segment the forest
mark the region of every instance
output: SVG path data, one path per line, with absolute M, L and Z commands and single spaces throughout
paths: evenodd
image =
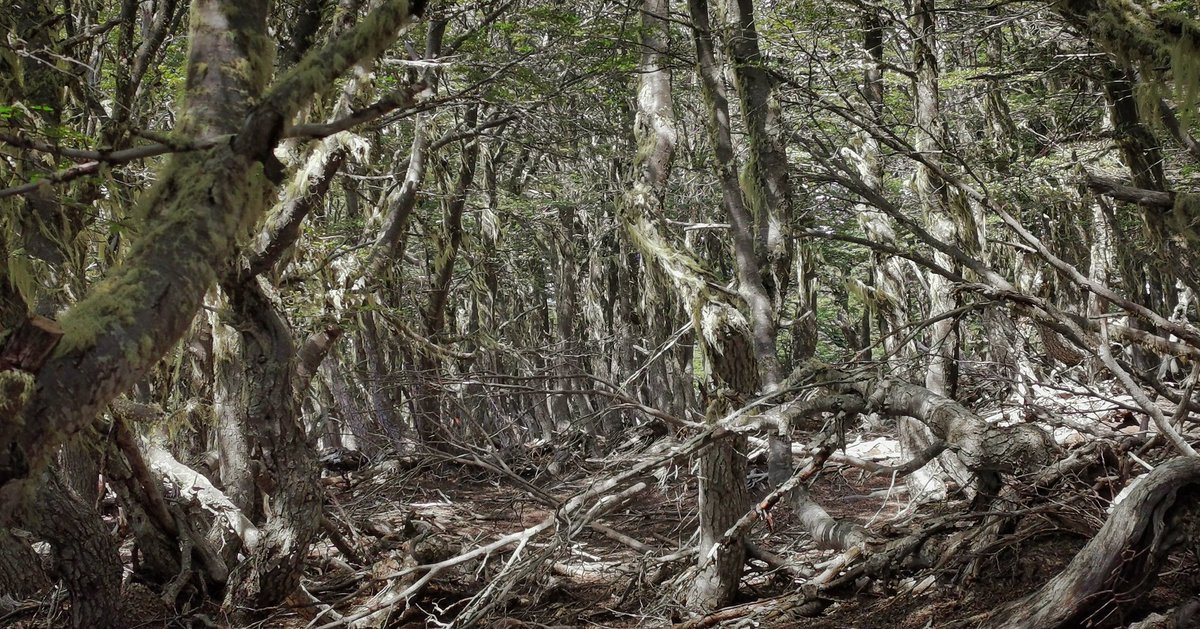
M 1200 132 L 1200 2 L 1176 0 L 0 0 L 0 627 L 570 628 L 607 627 L 1185 628 L 1200 620 Z

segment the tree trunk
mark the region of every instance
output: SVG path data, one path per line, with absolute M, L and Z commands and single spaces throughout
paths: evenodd
M 0 597 L 8 596 L 17 601 L 29 599 L 50 585 L 42 567 L 40 558 L 26 540 L 13 534 L 10 529 L 0 529 Z
M 252 452 L 254 444 L 249 405 L 253 403 L 248 386 L 242 334 L 232 325 L 240 321 L 229 315 L 230 307 L 227 294 L 214 292 L 215 298 L 209 303 L 213 343 L 213 406 L 217 440 L 220 484 L 233 503 L 256 525 L 262 525 L 265 515 L 262 508 L 262 494 L 255 481 L 255 464 Z
M 915 129 L 916 137 L 915 148 L 935 164 L 940 163 L 939 155 L 948 148 L 939 105 L 936 10 L 934 0 L 918 0 L 915 7 L 913 54 L 916 79 Z M 938 394 L 954 398 L 957 386 L 957 360 L 959 343 L 956 319 L 944 318 L 932 324 L 931 357 L 925 381 L 926 387 Z M 916 186 L 932 235 L 946 242 L 957 242 L 959 237 L 951 213 L 949 190 L 945 182 L 928 166 L 921 164 L 917 166 Z M 953 310 L 957 305 L 949 280 L 935 273 L 928 273 L 930 306 L 929 315 L 934 317 Z M 945 268 L 954 268 L 954 261 L 939 252 L 934 259 Z M 908 438 L 908 447 L 924 448 L 917 444 L 921 437 Z
M 915 101 L 916 149 L 935 163 L 940 163 L 939 155 L 948 147 L 939 105 L 936 12 L 934 0 L 918 0 L 915 5 L 913 55 L 916 80 Z M 931 327 L 930 359 L 925 379 L 926 389 L 953 399 L 957 389 L 959 339 L 957 318 L 938 319 Z M 919 164 L 916 169 L 916 188 L 924 210 L 930 233 L 944 242 L 957 242 L 959 237 L 952 216 L 948 186 L 927 165 Z M 898 420 L 902 457 L 907 461 L 931 446 L 933 434 L 920 422 L 903 417 Z M 951 282 L 943 276 L 930 272 L 927 276 L 929 291 L 929 317 L 937 317 L 955 309 L 958 305 Z M 936 499 L 946 494 L 939 464 L 932 463 L 908 477 L 908 484 L 913 496 Z M 954 261 L 944 254 L 935 253 L 935 261 L 945 268 L 954 268 Z
M 726 13 L 725 48 L 733 69 L 742 114 L 746 125 L 749 154 L 739 188 L 752 215 L 756 265 L 756 282 L 762 288 L 741 289 L 751 309 L 763 391 L 770 394 L 779 384 L 783 372 L 778 363 L 777 330 L 773 314 L 780 311 L 792 271 L 793 241 L 790 232 L 792 217 L 791 189 L 782 118 L 773 97 L 774 82 L 763 66 L 764 60 L 760 50 L 752 0 L 728 0 Z M 808 243 L 800 242 L 801 258 L 797 275 L 799 296 L 793 340 L 793 362 L 799 364 L 811 358 L 816 347 L 814 257 Z M 768 475 L 771 485 L 777 487 L 792 475 L 790 426 L 782 425 L 768 435 Z M 769 300 L 771 316 L 763 317 L 755 303 L 764 296 Z M 723 160 L 719 152 L 722 140 L 715 140 L 719 161 Z M 727 204 L 733 224 L 739 223 Z M 728 133 L 717 126 L 716 134 Z
M 430 341 L 435 342 L 445 329 L 454 267 L 459 255 L 463 237 L 462 217 L 477 167 L 479 148 L 479 138 L 473 137 L 463 143 L 457 178 L 444 207 L 440 230 L 434 239 L 435 255 L 430 273 L 429 299 L 423 311 L 424 331 Z M 418 362 L 427 386 L 418 403 L 420 411 L 415 421 L 417 434 L 423 443 L 432 444 L 442 441 L 446 426 L 440 425 L 444 420 L 441 384 L 442 374 L 442 358 L 427 348 L 420 351 Z M 464 121 L 467 128 L 472 129 L 476 126 L 478 110 L 474 105 L 468 108 Z
M 47 473 L 38 491 L 36 507 L 27 508 L 22 515 L 22 526 L 50 543 L 55 571 L 62 580 L 70 594 L 72 627 L 83 629 L 119 628 L 126 626 L 120 610 L 122 575 L 122 565 L 115 541 L 104 527 L 99 515 L 93 507 L 80 501 L 54 473 Z
M 1104 525 L 1063 571 L 1035 593 L 1007 604 L 987 615 L 986 627 L 1031 627 L 1048 628 L 1090 626 L 1124 626 L 1130 619 L 1123 616 L 1123 610 L 1139 610 L 1139 603 L 1152 589 L 1166 560 L 1174 550 L 1194 547 L 1200 540 L 1200 458 L 1184 457 L 1168 461 L 1138 480 L 1137 484 L 1115 508 Z
M 703 610 L 711 610 L 730 604 L 736 596 L 745 558 L 745 546 L 740 539 L 728 545 L 718 545 L 725 532 L 737 522 L 745 512 L 749 499 L 746 488 L 746 437 L 738 435 L 705 449 L 699 456 L 698 476 L 700 489 L 698 507 L 701 521 L 699 547 L 699 570 L 689 591 L 687 601 L 690 606 Z M 707 420 L 714 423 L 736 408 L 732 400 L 722 398 L 711 400 L 707 412 Z
M 320 475 L 315 450 L 304 431 L 298 412 L 298 392 L 294 390 L 296 367 L 291 332 L 257 281 L 252 277 L 249 283 L 238 285 L 225 284 L 230 298 L 228 312 L 240 336 L 240 363 L 243 367 L 245 415 L 238 415 L 244 422 L 241 432 L 248 436 L 254 485 L 264 497 L 263 513 L 266 521 L 259 544 L 248 559 L 237 567 L 231 577 L 225 604 L 228 608 L 256 610 L 276 605 L 292 593 L 298 585 L 307 550 L 319 531 L 322 497 L 318 481 Z
M 711 293 L 696 261 L 664 240 L 660 231 L 662 201 L 674 151 L 675 131 L 671 105 L 670 75 L 663 52 L 669 41 L 666 1 L 646 0 L 643 13 L 643 43 L 635 134 L 640 149 L 633 163 L 633 181 L 622 208 L 627 233 L 646 258 L 647 264 L 655 264 L 674 285 L 681 302 L 688 306 L 697 338 L 702 341 L 712 386 L 732 389 L 734 402 L 719 394 L 711 400 L 707 415 L 714 422 L 735 404 L 747 401 L 760 388 L 755 349 L 762 339 L 752 336 L 745 318 L 723 295 Z M 716 544 L 726 530 L 747 508 L 744 439 L 739 437 L 730 444 L 713 445 L 700 453 L 700 539 L 698 573 L 687 598 L 690 604 L 707 610 L 731 603 L 741 577 L 744 549 L 741 538 L 730 544 Z M 719 126 L 717 107 L 724 107 L 722 94 L 712 89 L 711 81 L 717 80 L 712 60 L 712 42 L 705 29 L 709 23 L 706 4 L 699 0 L 688 3 L 693 15 L 695 38 L 705 65 L 706 94 L 723 102 L 710 109 L 710 122 Z M 746 280 L 757 278 L 750 224 L 744 209 L 736 216 L 742 224 L 738 252 Z M 731 146 L 725 134 L 721 158 L 725 167 L 732 166 Z M 725 168 L 721 172 L 726 181 L 731 174 L 736 188 L 736 173 Z M 724 186 L 727 200 L 731 202 L 729 185 Z
M 878 328 L 885 354 L 885 362 L 892 366 L 892 372 L 906 380 L 911 380 L 914 374 L 908 373 L 915 350 L 912 342 L 902 344 L 901 340 L 908 332 L 909 314 L 909 297 L 907 278 L 918 271 L 906 268 L 907 262 L 893 256 L 872 251 L 871 257 L 872 278 L 869 302 L 878 314 L 880 324 Z M 863 27 L 866 62 L 863 79 L 863 92 L 867 107 L 864 113 L 873 124 L 881 125 L 884 102 L 884 83 L 883 64 L 884 28 L 878 7 L 863 7 Z M 884 191 L 885 170 L 878 140 L 870 132 L 864 131 L 858 134 L 859 145 L 855 153 L 859 176 L 865 186 L 880 194 Z M 867 204 L 856 205 L 865 236 L 872 241 L 894 246 L 897 242 L 894 226 L 885 214 Z

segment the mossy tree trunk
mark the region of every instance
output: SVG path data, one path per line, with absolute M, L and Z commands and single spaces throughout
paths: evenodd
M 423 311 L 424 332 L 427 338 L 435 343 L 446 331 L 450 304 L 451 288 L 455 264 L 459 257 L 464 235 L 463 214 L 475 176 L 479 152 L 479 138 L 473 136 L 463 141 L 458 171 L 443 207 L 443 214 L 439 229 L 433 237 L 433 259 L 430 270 L 429 296 Z M 418 349 L 418 366 L 425 383 L 424 391 L 418 398 L 418 414 L 415 420 L 416 432 L 422 443 L 433 444 L 441 441 L 440 431 L 445 429 L 442 396 L 442 358 L 431 348 Z M 475 130 L 478 114 L 477 106 L 469 106 L 464 117 L 464 128 Z
M 872 251 L 870 291 L 865 301 L 877 314 L 878 331 L 885 354 L 884 360 L 896 370 L 908 370 L 915 350 L 911 342 L 902 343 L 909 321 L 909 293 L 906 278 L 912 274 L 905 267 L 905 261 L 894 256 Z M 864 114 L 875 125 L 881 124 L 884 107 L 885 86 L 884 75 L 884 21 L 878 8 L 866 6 L 862 10 L 863 43 L 865 62 L 862 93 L 866 104 Z M 885 169 L 879 142 L 870 131 L 861 131 L 857 137 L 858 144 L 855 148 L 856 167 L 863 185 L 881 195 L 884 190 Z M 894 224 L 886 215 L 868 204 L 863 203 L 856 206 L 859 221 L 867 238 L 874 242 L 895 246 L 897 242 Z M 916 375 L 902 371 L 898 375 L 907 379 Z
M 272 149 L 299 108 L 309 97 L 364 57 L 372 57 L 387 47 L 410 16 L 409 2 L 384 2 L 358 27 L 309 55 L 250 108 L 247 87 L 260 91 L 270 71 L 265 21 L 259 3 L 194 3 L 187 93 L 179 132 L 188 138 L 214 119 L 244 121 L 235 140 L 170 158 L 155 187 L 138 203 L 144 227 L 123 264 L 115 268 L 60 319 L 65 333 L 56 353 L 37 375 L 37 390 L 18 417 L 6 416 L 0 429 L 0 500 L 6 508 L 18 505 L 32 471 L 44 465 L 56 447 L 94 418 L 100 409 L 144 375 L 187 329 L 207 289 L 265 211 L 264 201 L 278 176 Z
M 729 203 L 732 195 L 726 195 L 726 210 L 738 231 L 750 226 L 756 264 L 754 286 L 740 286 L 740 291 L 750 308 L 756 341 L 755 348 L 764 392 L 771 393 L 780 383 L 782 372 L 778 359 L 776 313 L 781 311 L 792 271 L 793 249 L 800 249 L 797 293 L 799 297 L 795 320 L 792 361 L 799 363 L 809 360 L 816 348 L 814 259 L 810 244 L 803 241 L 797 245 L 790 232 L 794 219 L 789 168 L 784 142 L 783 120 L 774 96 L 774 81 L 768 74 L 760 48 L 752 0 L 727 0 L 722 41 L 733 71 L 740 110 L 746 127 L 748 155 L 739 183 L 750 225 L 745 227 L 736 216 L 741 210 Z M 769 434 L 768 474 L 771 484 L 776 487 L 786 481 L 792 474 L 790 426 L 782 425 Z M 709 121 L 720 168 L 733 168 L 731 153 L 727 158 L 721 155 L 728 129 L 721 129 L 718 98 L 709 104 L 718 107 L 716 120 Z M 742 257 L 737 256 L 740 283 L 745 284 L 750 274 L 741 272 Z M 719 83 L 705 80 L 705 92 L 719 88 Z M 706 69 L 707 61 L 700 59 L 700 73 L 712 73 L 716 68 Z M 757 305 L 763 298 L 769 302 L 769 308 Z M 732 181 L 722 176 L 723 185 L 732 185 Z M 735 247 L 743 246 L 735 234 Z
M 196 1 L 191 7 L 187 87 L 177 132 L 182 142 L 208 139 L 213 133 L 236 132 L 236 137 L 209 148 L 174 155 L 158 177 L 158 184 L 141 199 L 135 214 L 142 228 L 126 259 L 60 317 L 65 336 L 51 359 L 36 375 L 36 389 L 24 405 L 13 405 L 0 420 L 0 515 L 7 521 L 28 506 L 29 487 L 39 484 L 42 471 L 60 445 L 94 420 L 97 412 L 140 379 L 188 329 L 204 295 L 262 216 L 280 172 L 272 150 L 304 102 L 364 57 L 373 57 L 387 47 L 410 16 L 409 2 L 383 2 L 361 25 L 307 56 L 265 93 L 263 89 L 271 73 L 271 42 L 266 28 L 267 2 Z M 288 530 L 286 523 L 300 521 L 315 528 L 310 506 L 318 503 L 310 492 L 290 487 L 282 492 L 299 498 L 276 500 L 277 523 L 231 592 L 232 599 L 255 605 L 273 605 L 291 592 L 310 536 L 305 530 Z M 81 570 L 116 565 L 115 577 L 103 583 L 78 585 L 79 611 L 112 608 L 120 598 L 109 590 L 119 585 L 119 562 L 111 564 L 92 545 L 76 549 L 68 574 L 85 576 Z M 310 487 L 315 483 L 315 468 L 297 465 L 274 483 L 285 488 L 293 482 Z M 276 450 L 309 448 L 300 431 L 283 429 Z M 60 536 L 60 545 L 89 544 L 92 536 Z M 295 422 L 294 413 L 283 407 L 277 417 Z M 273 357 L 271 344 L 261 351 Z
M 663 201 L 672 161 L 676 136 L 672 106 L 670 74 L 665 53 L 669 42 L 667 3 L 660 0 L 646 0 L 643 12 L 642 55 L 634 134 L 639 148 L 633 164 L 633 181 L 622 208 L 622 217 L 631 240 L 674 286 L 676 293 L 690 311 L 695 331 L 709 365 L 707 371 L 714 391 L 706 417 L 715 422 L 724 412 L 753 395 L 760 388 L 753 339 L 745 319 L 723 294 L 710 292 L 705 275 L 697 262 L 662 237 Z M 690 605 L 709 610 L 731 602 L 737 590 L 745 554 L 741 540 L 729 545 L 716 544 L 726 530 L 749 506 L 745 486 L 745 438 L 735 437 L 701 452 L 699 568 L 687 597 Z M 752 239 L 744 242 L 741 253 L 757 275 Z M 704 42 L 711 62 L 712 42 L 706 32 Z M 707 7 L 693 7 L 702 10 L 702 19 L 697 24 L 708 24 Z M 730 174 L 736 186 L 736 171 Z
M 914 96 L 915 147 L 936 165 L 941 163 L 940 154 L 948 148 L 940 106 L 936 9 L 934 0 L 918 0 L 914 6 L 913 21 L 913 63 L 916 82 Z M 930 354 L 925 379 L 925 387 L 939 395 L 954 398 L 957 388 L 960 340 L 957 317 L 944 317 L 931 324 Z M 957 243 L 960 236 L 954 218 L 950 191 L 946 183 L 928 165 L 920 164 L 916 167 L 916 188 L 930 233 L 944 243 Z M 951 281 L 942 276 L 931 272 L 927 273 L 929 317 L 939 317 L 955 309 L 958 305 Z M 923 424 L 909 418 L 899 418 L 899 434 L 903 459 L 911 459 L 931 445 L 933 436 Z M 944 483 L 937 477 L 941 469 L 934 463 L 907 477 L 913 496 L 944 496 Z M 954 268 L 955 262 L 944 254 L 935 253 L 934 260 L 945 268 Z

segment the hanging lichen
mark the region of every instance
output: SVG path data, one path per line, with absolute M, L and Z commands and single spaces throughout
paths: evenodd
M 1137 69 L 1147 84 L 1140 95 L 1145 104 L 1155 105 L 1160 96 L 1172 92 L 1165 87 L 1173 82 L 1173 92 L 1181 119 L 1187 124 L 1195 114 L 1200 96 L 1200 23 L 1179 12 L 1128 0 L 1059 0 L 1055 7 L 1067 19 L 1086 28 L 1093 38 L 1129 66 Z
M 35 389 L 33 375 L 24 371 L 14 370 L 0 371 L 0 412 L 11 421 L 19 421 L 19 411 L 25 406 Z
M 1171 56 L 1176 100 L 1180 109 L 1180 117 L 1183 124 L 1188 126 L 1193 121 L 1200 98 L 1200 32 L 1200 28 L 1193 23 L 1190 29 L 1181 29 L 1183 34 L 1175 43 Z

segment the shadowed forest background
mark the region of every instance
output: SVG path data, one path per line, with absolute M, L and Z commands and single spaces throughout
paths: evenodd
M 567 2 L 543 0 L 3 0 L 0 16 L 0 627 L 90 627 L 1189 627 L 1200 621 L 1200 394 L 1200 7 L 1192 0 L 640 0 Z

